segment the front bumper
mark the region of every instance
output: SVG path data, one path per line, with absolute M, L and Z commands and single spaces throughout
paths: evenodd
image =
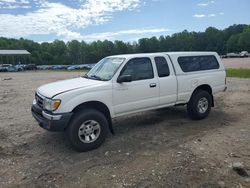
M 38 122 L 39 126 L 47 130 L 52 131 L 64 131 L 68 124 L 71 118 L 73 113 L 54 114 L 47 112 L 43 111 L 43 109 L 36 104 L 33 104 L 31 108 L 31 111 L 33 116 L 36 120 Z

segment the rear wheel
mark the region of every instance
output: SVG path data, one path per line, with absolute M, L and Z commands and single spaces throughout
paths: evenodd
M 190 100 L 187 105 L 187 111 L 189 116 L 193 119 L 199 120 L 204 118 L 207 117 L 211 109 L 212 102 L 212 98 L 210 94 L 206 91 L 202 90 L 198 90 L 194 92 Z
M 93 109 L 88 109 L 90 110 L 85 110 L 77 112 L 74 116 L 69 126 L 66 131 L 69 140 L 74 149 L 80 152 L 87 151 L 97 148 L 103 143 L 106 137 L 108 130 L 108 122 L 106 118 L 102 113 L 98 111 Z

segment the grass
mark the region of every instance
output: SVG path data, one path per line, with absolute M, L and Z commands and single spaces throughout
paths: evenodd
M 228 68 L 230 69 L 226 69 L 226 73 L 227 77 L 231 77 L 246 78 L 250 78 L 250 69 L 244 69 L 242 68 L 238 69 Z

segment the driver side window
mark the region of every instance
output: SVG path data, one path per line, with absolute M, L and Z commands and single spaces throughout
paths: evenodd
M 131 75 L 132 77 L 132 81 L 148 79 L 150 79 L 154 78 L 153 70 L 151 60 L 148 58 L 134 58 L 127 62 L 127 63 L 122 70 L 120 75 Z

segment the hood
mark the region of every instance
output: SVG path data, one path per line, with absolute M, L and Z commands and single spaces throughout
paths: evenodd
M 71 79 L 60 81 L 55 82 L 44 85 L 43 85 L 37 89 L 37 92 L 42 95 L 49 98 L 53 98 L 56 95 L 69 91 L 76 89 L 82 88 L 90 86 L 93 86 L 101 83 L 103 81 L 99 81 L 80 77 L 78 78 Z

